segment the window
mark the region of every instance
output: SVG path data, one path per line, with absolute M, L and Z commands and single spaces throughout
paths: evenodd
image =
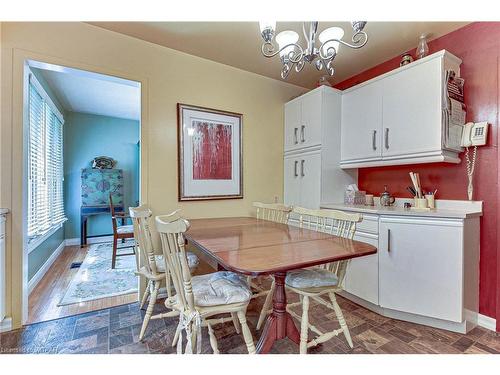
M 30 73 L 29 78 L 29 106 L 28 110 L 29 126 L 28 155 L 28 226 L 27 232 L 30 244 L 39 239 L 61 225 L 65 220 L 63 194 L 63 127 L 64 119 L 35 77 Z

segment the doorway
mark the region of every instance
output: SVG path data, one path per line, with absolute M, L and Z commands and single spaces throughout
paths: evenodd
M 25 63 L 24 128 L 24 184 L 25 188 L 24 223 L 25 265 L 28 271 L 28 314 L 24 323 L 34 323 L 138 301 L 138 281 L 135 275 L 136 261 L 133 252 L 133 239 L 119 241 L 116 262 L 112 268 L 113 247 L 112 236 L 114 231 L 111 217 L 110 194 L 116 211 L 127 213 L 129 207 L 138 206 L 140 193 L 141 83 L 132 80 L 31 60 Z M 130 231 L 130 223 L 119 220 L 118 225 L 126 225 Z

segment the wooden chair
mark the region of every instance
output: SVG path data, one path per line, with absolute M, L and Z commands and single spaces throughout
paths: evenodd
M 287 224 L 292 207 L 277 203 L 269 204 L 258 202 L 253 202 L 253 205 L 256 209 L 256 219 L 271 221 L 279 223 Z M 259 285 L 258 285 L 252 281 L 252 277 L 248 277 L 247 280 L 249 285 L 258 292 L 253 294 L 252 299 L 266 295 L 266 299 L 262 308 L 256 328 L 260 329 L 267 315 L 267 312 L 270 308 L 274 290 L 274 280 L 273 278 L 270 290 L 265 290 Z
M 120 256 L 127 256 L 134 255 L 134 252 L 130 253 L 126 253 L 120 254 L 117 253 L 118 247 L 118 240 L 122 240 L 122 244 L 127 239 L 135 238 L 134 237 L 133 225 L 124 225 L 127 218 L 131 217 L 125 213 L 115 212 L 111 193 L 109 196 L 110 211 L 111 213 L 113 232 L 113 244 L 112 265 L 112 269 L 114 269 L 116 264 L 116 258 Z M 135 249 L 135 244 L 130 246 L 123 246 L 119 248 L 121 249 L 130 248 Z M 121 220 L 119 225 L 118 220 Z
M 145 277 L 148 282 L 147 286 L 141 300 L 140 306 L 141 310 L 149 297 L 149 302 L 139 336 L 139 340 L 143 339 L 146 330 L 150 319 L 160 319 L 179 315 L 178 311 L 169 312 L 160 314 L 152 315 L 153 311 L 161 286 L 166 282 L 167 301 L 173 299 L 170 279 L 163 255 L 159 255 L 155 252 L 149 224 L 152 214 L 151 210 L 147 206 L 143 205 L 135 208 L 129 208 L 130 216 L 133 222 L 134 236 L 136 244 L 136 251 L 137 275 Z M 199 263 L 198 257 L 194 254 L 188 252 L 188 263 L 190 272 L 193 272 Z
M 156 217 L 156 226 L 160 236 L 164 255 L 176 294 L 166 305 L 180 313 L 179 324 L 176 331 L 172 345 L 177 345 L 177 352 L 182 354 L 182 332 L 186 331 L 187 341 L 185 352 L 192 353 L 195 346 L 197 354 L 201 352 L 201 326 L 207 326 L 211 345 L 215 354 L 219 353 L 216 339 L 212 325 L 232 320 L 238 333 L 239 329 L 236 319 L 238 317 L 246 346 L 249 353 L 255 353 L 255 348 L 251 333 L 246 321 L 246 310 L 251 297 L 251 292 L 244 278 L 233 272 L 221 271 L 210 274 L 192 277 L 189 269 L 186 255 L 184 233 L 189 229 L 189 222 L 175 213 Z M 220 314 L 230 314 L 231 318 L 209 318 Z
M 301 321 L 300 354 L 306 354 L 308 348 L 315 346 L 343 333 L 350 347 L 353 347 L 351 336 L 340 307 L 336 300 L 335 293 L 341 291 L 349 259 L 306 269 L 301 269 L 288 272 L 285 281 L 285 285 L 287 289 L 299 294 L 301 301 L 287 305 L 287 311 L 295 318 Z M 362 216 L 358 214 L 348 214 L 340 211 L 330 210 L 311 210 L 299 207 L 294 207 L 293 212 L 299 215 L 299 227 L 325 232 L 348 239 L 352 239 L 355 233 L 357 223 L 362 222 Z M 310 323 L 308 314 L 310 299 L 323 305 L 333 310 L 340 325 L 339 329 L 329 332 L 323 333 L 317 327 Z M 302 317 L 291 310 L 290 308 L 297 305 L 302 305 Z M 308 333 L 309 329 L 318 335 L 312 340 L 308 342 Z M 320 296 L 328 295 L 330 302 Z

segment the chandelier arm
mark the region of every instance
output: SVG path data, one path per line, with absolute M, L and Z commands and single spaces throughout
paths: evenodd
M 277 50 L 276 51 L 276 46 L 274 46 L 271 42 L 267 42 L 262 45 L 261 49 L 262 53 L 265 57 L 271 58 L 277 55 L 284 50 L 292 46 L 298 50 L 298 52 L 295 51 L 295 49 L 288 54 L 288 58 L 290 62 L 294 63 L 298 63 L 302 59 L 304 55 L 304 51 L 302 47 L 295 43 L 288 44 Z
M 350 48 L 357 49 L 362 48 L 367 43 L 368 39 L 368 35 L 363 30 L 353 35 L 352 40 L 354 44 L 349 43 L 339 39 L 330 39 L 326 41 L 320 46 L 319 51 L 320 57 L 323 59 L 329 59 L 332 57 L 336 56 L 336 51 L 334 47 L 330 47 L 326 48 L 325 46 L 330 43 L 335 42 L 346 46 Z M 329 54 L 333 51 L 333 55 Z M 326 55 L 325 52 L 325 47 L 326 49 Z

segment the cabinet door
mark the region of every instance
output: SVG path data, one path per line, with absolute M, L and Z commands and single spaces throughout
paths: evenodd
M 321 189 L 321 155 L 318 151 L 318 153 L 305 154 L 298 157 L 299 162 L 300 190 L 300 206 L 311 209 L 320 209 Z
M 375 254 L 367 256 L 351 259 L 348 265 L 344 282 L 344 290 L 362 299 L 377 305 L 379 304 L 379 295 L 378 254 Z M 364 233 L 357 233 L 353 239 L 370 244 L 378 248 L 378 238 L 376 235 Z
M 442 119 L 441 96 L 442 76 L 441 59 L 437 58 L 392 75 L 382 80 L 383 84 L 383 157 L 416 154 L 441 150 L 441 139 Z
M 301 115 L 301 122 L 299 130 L 299 143 L 300 147 L 309 147 L 311 146 L 320 145 L 322 140 L 322 93 L 320 89 L 316 91 L 304 96 L 301 99 L 302 104 Z
M 462 322 L 463 294 L 463 227 L 460 221 L 451 221 L 424 219 L 411 219 L 380 217 L 379 246 L 379 302 L 382 307 L 415 314 L 457 322 Z
M 349 92 L 342 94 L 341 147 L 341 161 L 356 160 L 365 160 L 380 159 L 382 154 L 381 140 L 382 132 L 382 90 L 380 82 L 374 82 Z
M 301 181 L 299 176 L 300 160 L 296 157 L 285 157 L 284 160 L 284 204 L 289 205 L 300 205 L 300 185 Z
M 299 136 L 301 124 L 301 99 L 297 99 L 293 101 L 285 104 L 285 109 L 284 116 L 285 120 L 284 133 L 284 150 L 287 151 L 295 149 L 299 147 Z

